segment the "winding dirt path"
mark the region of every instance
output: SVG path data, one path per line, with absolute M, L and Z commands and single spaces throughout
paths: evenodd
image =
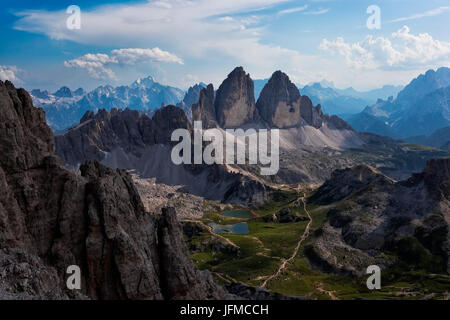
M 334 291 L 329 291 L 324 289 L 324 285 L 323 283 L 319 283 L 316 288 L 319 292 L 326 294 L 330 297 L 331 300 L 340 300 L 334 293 Z
M 261 287 L 265 288 L 269 281 L 273 279 L 278 277 L 286 267 L 288 263 L 290 263 L 297 255 L 302 244 L 307 237 L 308 237 L 311 224 L 312 224 L 313 220 L 311 216 L 306 207 L 306 203 L 305 201 L 306 195 L 307 194 L 303 193 L 303 197 L 299 198 L 299 199 L 303 204 L 304 209 L 309 219 L 309 221 L 302 236 L 299 241 L 293 253 L 289 259 L 283 259 L 281 264 L 278 270 L 274 274 L 270 276 L 265 280 L 261 286 Z

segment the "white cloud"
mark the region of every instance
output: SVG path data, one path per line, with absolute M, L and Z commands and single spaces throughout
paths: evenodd
M 324 9 L 320 9 L 312 11 L 308 11 L 303 14 L 314 15 L 320 15 L 328 13 L 330 10 L 330 8 L 326 8 Z
M 20 30 L 45 34 L 54 39 L 63 39 L 89 45 L 127 48 L 140 47 L 147 47 L 149 43 L 169 51 L 177 56 L 182 56 L 185 61 L 195 61 L 198 71 L 203 67 L 198 64 L 213 66 L 217 69 L 217 79 L 203 70 L 204 75 L 199 75 L 206 80 L 217 81 L 224 76 L 224 70 L 228 70 L 237 65 L 243 65 L 250 71 L 255 70 L 266 73 L 269 66 L 285 69 L 289 69 L 288 61 L 298 61 L 299 52 L 281 48 L 272 44 L 262 43 L 261 39 L 265 29 L 260 23 L 265 17 L 259 10 L 290 1 L 288 0 L 164 0 L 133 4 L 100 6 L 89 10 L 82 10 L 81 30 L 67 30 L 65 22 L 67 16 L 65 12 L 33 11 L 22 12 L 18 21 L 14 27 Z M 96 60 L 84 58 L 74 64 L 86 66 L 92 74 L 108 76 Z M 191 69 L 185 72 L 195 72 Z
M 293 42 L 289 49 L 278 46 L 270 28 L 277 15 L 277 10 L 271 17 L 265 9 L 290 2 L 291 0 L 160 0 L 154 1 L 104 5 L 82 11 L 81 30 L 67 30 L 66 25 L 67 14 L 63 11 L 27 11 L 20 14 L 20 18 L 14 27 L 20 30 L 44 34 L 54 39 L 63 39 L 100 48 L 139 48 L 158 47 L 168 51 L 175 57 L 183 57 L 184 65 L 174 60 L 169 64 L 146 67 L 141 61 L 154 61 L 150 55 L 127 51 L 115 55 L 111 52 L 83 56 L 66 62 L 70 67 L 86 69 L 93 77 L 111 79 L 119 75 L 120 79 L 150 72 L 155 76 L 173 85 L 185 88 L 192 85 L 193 78 L 218 85 L 234 67 L 241 64 L 254 79 L 268 78 L 275 70 L 283 70 L 296 82 L 306 83 L 326 79 L 333 81 L 338 85 L 375 86 L 397 81 L 406 82 L 424 70 L 421 66 L 415 70 L 407 69 L 400 71 L 394 67 L 414 62 L 410 51 L 417 51 L 413 39 L 406 40 L 407 35 L 414 37 L 422 36 L 402 33 L 398 38 L 370 38 L 359 43 L 347 43 L 344 39 L 332 41 L 324 40 L 322 45 L 325 50 L 344 56 L 349 64 L 341 63 L 322 54 L 307 55 L 291 48 L 298 47 Z M 300 14 L 326 14 L 330 9 L 323 9 L 327 5 L 324 0 L 309 0 L 309 7 Z M 118 68 L 122 66 L 128 66 L 127 62 L 139 64 L 139 68 Z M 303 32 L 310 32 L 306 29 L 293 36 L 296 42 Z M 354 65 L 369 66 L 373 69 L 353 68 Z M 389 70 L 373 67 L 383 66 L 393 65 Z M 316 7 L 310 2 L 320 3 L 323 7 Z M 429 53 L 426 46 L 420 52 Z M 437 45 L 433 39 L 428 45 Z
M 298 7 L 282 10 L 278 12 L 278 15 L 283 15 L 292 13 L 299 12 L 306 10 L 308 7 L 308 5 L 303 5 L 305 6 Z
M 421 18 L 435 16 L 450 11 L 450 6 L 444 6 L 438 8 L 427 11 L 423 13 L 414 14 L 410 16 L 398 18 L 390 21 L 388 22 L 399 22 L 411 20 L 419 19 Z
M 12 66 L 0 65 L 0 80 L 4 80 L 2 81 L 8 80 L 15 83 L 20 83 L 23 81 L 17 75 L 23 71 L 21 70 L 15 66 Z
M 175 55 L 169 52 L 159 49 L 157 46 L 156 48 L 150 49 L 132 48 L 112 50 L 111 55 L 113 58 L 118 60 L 118 63 L 125 64 L 134 65 L 138 63 L 151 61 L 162 62 L 174 63 L 183 64 L 183 60 Z
M 183 60 L 173 54 L 156 47 L 152 49 L 132 48 L 117 49 L 111 51 L 110 55 L 101 53 L 95 54 L 87 54 L 81 57 L 64 62 L 64 66 L 68 67 L 86 69 L 91 76 L 96 79 L 109 79 L 116 80 L 117 78 L 114 72 L 108 67 L 112 65 L 117 65 L 121 66 L 126 65 L 135 65 L 141 63 L 147 63 L 152 61 L 161 62 L 166 62 L 183 64 Z
M 410 33 L 410 29 L 405 26 L 392 34 L 391 38 L 367 36 L 362 42 L 348 43 L 341 37 L 333 41 L 323 39 L 319 47 L 321 49 L 331 53 L 340 55 L 344 57 L 348 65 L 352 67 L 369 69 L 382 68 L 390 69 L 399 68 L 408 69 L 432 64 L 450 57 L 450 43 L 433 39 L 428 33 L 424 33 L 416 35 Z

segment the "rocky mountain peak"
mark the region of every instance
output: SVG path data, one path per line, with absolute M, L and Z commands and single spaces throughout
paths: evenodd
M 319 201 L 325 203 L 339 201 L 345 198 L 361 188 L 376 181 L 382 183 L 391 184 L 395 182 L 376 169 L 368 165 L 359 165 L 351 168 L 342 169 L 333 171 L 330 179 L 325 182 L 321 188 L 317 191 L 316 196 Z
M 84 89 L 83 88 L 79 88 L 73 92 L 73 95 L 76 96 L 81 96 L 85 94 L 86 93 Z
M 428 161 L 424 170 L 422 173 L 414 174 L 409 180 L 404 183 L 408 184 L 417 184 L 423 181 L 427 187 L 429 193 L 439 201 L 445 199 L 450 200 L 450 158 L 440 158 L 438 159 L 432 159 Z
M 81 176 L 75 174 L 63 167 L 58 158 L 53 155 L 53 136 L 45 121 L 44 111 L 33 107 L 30 96 L 24 89 L 15 89 L 11 82 L 0 82 L 0 183 L 2 197 L 0 199 L 0 298 L 27 299 L 71 299 L 225 299 L 230 297 L 223 289 L 215 284 L 210 274 L 196 269 L 188 254 L 174 209 L 165 209 L 160 216 L 146 211 L 130 175 L 125 170 L 113 170 L 91 160 L 80 166 Z M 66 286 L 67 268 L 72 265 L 80 266 L 81 272 L 81 290 L 68 290 Z M 114 118 L 122 114 L 123 118 L 140 116 L 133 111 L 118 111 L 111 112 L 111 126 L 120 125 Z M 173 107 L 161 112 L 161 117 L 178 113 Z M 131 139 L 136 132 L 127 128 Z M 138 119 L 149 119 L 143 116 Z
M 146 87 L 148 88 L 152 86 L 156 83 L 155 79 L 151 76 L 148 76 L 144 78 L 139 78 L 135 81 L 132 83 L 131 87 Z
M 301 120 L 300 109 L 301 96 L 297 87 L 292 83 L 287 75 L 280 71 L 275 71 L 269 81 L 264 87 L 256 104 L 256 107 L 261 117 L 272 127 L 285 128 L 299 125 Z
M 73 93 L 72 92 L 68 87 L 64 86 L 59 89 L 59 90 L 54 93 L 54 96 L 64 98 L 69 98 L 73 97 Z
M 192 119 L 195 121 L 202 121 L 203 127 L 206 128 L 212 128 L 217 126 L 216 113 L 214 106 L 214 100 L 215 96 L 213 84 L 209 84 L 208 86 L 200 91 L 199 99 L 197 103 L 192 106 Z
M 321 106 L 319 105 L 315 107 L 314 106 L 311 100 L 308 96 L 302 96 L 300 100 L 300 114 L 303 119 L 310 125 L 316 128 L 320 128 L 321 127 L 323 123 L 323 118 L 322 120 L 323 113 L 321 109 Z
M 6 172 L 13 172 L 19 170 L 24 170 L 37 166 L 41 163 L 42 159 L 53 154 L 55 149 L 53 136 L 51 131 L 45 122 L 45 114 L 42 109 L 37 109 L 33 107 L 31 98 L 27 91 L 23 89 L 16 89 L 12 83 L 8 81 L 4 82 L 0 81 L 0 119 L 2 123 L 0 127 L 0 164 Z
M 47 90 L 34 89 L 31 91 L 31 95 L 37 98 L 42 99 L 48 99 L 50 94 Z
M 191 130 L 191 125 L 185 113 L 179 108 L 172 105 L 156 110 L 152 119 L 136 110 L 125 109 L 125 110 L 114 108 L 109 111 L 101 109 L 95 114 L 91 111 L 87 111 L 82 118 L 79 125 L 56 137 L 56 152 L 63 162 L 70 166 L 75 166 L 81 163 L 85 160 L 95 160 L 100 161 L 104 160 L 108 153 L 120 148 L 135 156 L 141 156 L 145 148 L 157 144 L 166 144 L 171 143 L 171 135 L 174 130 L 180 128 Z
M 173 105 L 169 105 L 156 111 L 152 119 L 153 124 L 155 127 L 155 142 L 165 144 L 171 142 L 171 136 L 173 131 L 177 129 L 186 129 L 190 131 L 192 130 L 191 124 L 183 110 Z
M 198 103 L 200 97 L 200 93 L 203 89 L 207 87 L 204 83 L 199 83 L 189 88 L 184 97 L 182 101 L 177 104 L 177 106 L 184 110 L 184 111 L 190 120 L 192 120 L 192 108 L 194 104 Z
M 242 67 L 237 67 L 232 71 L 220 86 L 216 94 L 215 105 L 216 117 L 219 124 L 222 128 L 232 128 L 239 127 L 247 123 L 252 122 L 255 118 L 255 112 L 254 85 L 250 75 L 246 73 Z
M 399 93 L 397 97 L 397 101 L 404 103 L 416 100 L 424 96 L 428 93 L 447 86 L 450 82 L 450 68 L 443 67 L 436 70 L 437 71 L 430 69 L 424 74 L 419 75 L 418 77 L 414 79 L 401 91 Z

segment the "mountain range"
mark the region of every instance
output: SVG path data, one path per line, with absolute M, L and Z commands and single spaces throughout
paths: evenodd
M 406 142 L 423 145 L 441 149 L 446 150 L 450 150 L 450 127 L 445 127 L 438 130 L 429 136 L 421 135 L 423 136 L 416 136 L 404 139 Z
M 370 132 L 388 136 L 395 138 L 405 138 L 424 135 L 431 135 L 437 130 L 445 127 L 450 126 L 450 68 L 443 67 L 436 70 L 430 70 L 414 79 L 402 90 L 399 93 L 396 99 L 390 98 L 386 100 L 380 99 L 373 105 L 366 108 L 359 114 L 347 117 L 345 118 L 356 130 Z
M 52 94 L 47 91 L 37 90 L 31 90 L 31 96 L 36 107 L 42 107 L 46 113 L 47 121 L 52 129 L 58 131 L 64 130 L 79 122 L 79 121 L 86 111 L 96 111 L 100 109 L 110 110 L 114 108 L 124 109 L 127 108 L 149 112 L 159 108 L 164 104 L 177 104 L 182 100 L 185 93 L 180 89 L 173 87 L 162 85 L 157 82 L 151 77 L 135 80 L 130 86 L 123 86 L 113 87 L 109 85 L 99 87 L 87 93 L 81 88 L 72 92 L 69 88 L 63 87 Z
M 208 166 L 174 165 L 170 159 L 171 146 L 170 131 L 181 127 L 192 131 L 192 124 L 183 109 L 170 105 L 159 109 L 149 116 L 135 110 L 125 109 L 98 110 L 97 114 L 91 111 L 86 112 L 77 125 L 56 137 L 56 152 L 67 166 L 75 169 L 86 160 L 95 160 L 112 168 L 133 169 L 144 178 L 156 178 L 159 183 L 183 186 L 187 192 L 213 200 L 245 204 L 261 204 L 271 197 L 271 183 L 321 183 L 330 177 L 332 170 L 363 163 L 371 164 L 396 179 L 406 177 L 414 171 L 422 170 L 429 157 L 446 155 L 442 152 L 408 148 L 390 139 L 368 134 L 357 133 L 343 120 L 336 116 L 330 116 L 323 113 L 319 104 L 315 107 L 309 97 L 302 95 L 286 74 L 280 71 L 275 72 L 262 90 L 259 97 L 255 102 L 253 81 L 241 66 L 231 72 L 216 91 L 211 83 L 204 88 L 200 85 L 187 92 L 185 100 L 198 94 L 198 102 L 192 106 L 192 120 L 201 120 L 204 128 L 216 128 L 224 134 L 226 129 L 234 128 L 279 129 L 280 137 L 280 169 L 274 176 L 261 176 L 257 165 L 220 165 Z
M 387 98 L 392 96 L 396 96 L 402 88 L 401 86 L 386 85 L 381 88 L 368 91 L 358 91 L 352 88 L 342 89 L 338 89 L 329 84 L 326 86 L 328 82 L 322 82 L 326 84 L 316 83 L 304 86 L 301 90 L 301 92 L 309 96 L 314 104 L 321 104 L 324 112 L 341 116 L 346 116 L 360 112 L 367 106 L 374 104 L 378 98 Z
M 390 97 L 396 97 L 398 93 L 402 90 L 403 86 L 384 85 L 383 87 L 366 91 L 358 91 L 351 87 L 344 89 L 339 89 L 335 87 L 333 83 L 325 80 L 318 82 L 314 82 L 304 86 L 298 85 L 297 86 L 303 94 L 309 97 L 314 104 L 321 104 L 323 111 L 331 115 L 346 116 L 358 113 L 362 111 L 367 106 L 374 104 L 379 98 L 386 99 Z M 262 80 L 254 80 L 255 94 L 255 99 L 258 99 L 263 88 L 270 79 L 264 79 Z
M 371 263 L 381 266 L 390 284 L 386 296 L 395 296 L 394 287 L 404 274 L 421 277 L 427 284 L 423 294 L 444 294 L 449 268 L 449 244 L 448 219 L 450 174 L 449 152 L 405 143 L 371 133 L 359 133 L 340 117 L 326 114 L 281 71 L 274 72 L 255 100 L 255 83 L 242 67 L 236 67 L 215 91 L 213 84 L 195 86 L 188 91 L 179 105 L 164 105 L 151 112 L 119 108 L 87 110 L 75 125 L 54 137 L 46 122 L 43 110 L 35 107 L 29 94 L 24 89 L 16 89 L 10 82 L 0 83 L 0 183 L 4 194 L 0 201 L 0 298 L 17 299 L 237 299 L 228 291 L 246 298 L 261 297 L 284 297 L 244 283 L 220 287 L 208 271 L 199 271 L 195 265 L 208 269 L 225 282 L 247 281 L 252 285 L 268 285 L 270 290 L 300 296 L 323 291 L 323 282 L 345 284 L 344 296 L 363 294 L 353 287 Z M 279 129 L 280 170 L 273 176 L 262 176 L 255 164 L 176 165 L 171 161 L 172 131 L 183 128 L 193 135 L 192 123 L 186 113 L 190 108 L 192 120 L 201 120 L 206 128 L 213 128 L 225 135 L 234 128 Z M 183 187 L 176 193 L 197 195 L 209 201 L 203 202 L 198 217 L 179 223 L 179 216 L 173 207 L 151 212 L 147 211 L 141 197 L 152 198 L 134 184 L 139 178 L 165 191 L 166 185 Z M 220 214 L 227 208 L 248 210 L 252 217 L 244 221 L 249 224 L 251 233 L 233 238 L 226 234 L 218 236 L 212 224 L 236 223 Z M 70 291 L 65 287 L 66 265 L 80 265 L 83 276 L 82 291 Z M 311 281 L 311 274 L 316 279 L 309 285 L 284 289 L 278 286 L 302 280 Z M 74 99 L 74 93 L 65 87 L 52 95 L 64 99 Z M 157 195 L 173 199 L 173 191 Z M 326 291 L 332 298 L 335 291 Z
M 141 111 L 150 116 L 163 105 L 173 104 L 183 109 L 190 120 L 191 118 L 191 106 L 198 101 L 200 90 L 207 85 L 203 83 L 195 84 L 185 92 L 181 89 L 159 84 L 151 76 L 138 79 L 129 86 L 113 87 L 109 85 L 99 87 L 89 92 L 81 88 L 73 91 L 67 87 L 63 86 L 54 93 L 38 89 L 31 90 L 31 96 L 35 105 L 43 108 L 47 116 L 47 121 L 51 128 L 57 133 L 61 132 L 79 122 L 84 113 L 89 110 L 94 111 L 101 109 L 111 110 L 113 108 L 123 109 L 127 108 Z M 311 99 L 314 104 L 320 104 L 326 113 L 340 115 L 354 114 L 360 112 L 366 106 L 374 103 L 376 98 L 395 95 L 400 88 L 392 86 L 384 86 L 383 88 L 365 92 L 360 92 L 350 88 L 342 90 L 334 88 L 330 83 L 323 81 L 321 83 L 315 83 L 303 87 L 301 91 Z M 257 100 L 261 92 L 270 79 L 254 80 L 254 95 Z
M 450 158 L 429 160 L 423 172 L 415 174 L 407 180 L 397 182 L 385 176 L 377 170 L 367 165 L 363 165 L 333 172 L 332 177 L 315 192 L 310 201 L 316 205 L 328 207 L 325 220 L 319 231 L 314 235 L 310 245 L 305 249 L 312 262 L 329 272 L 343 273 L 355 275 L 362 274 L 368 265 L 378 265 L 385 273 L 390 267 L 405 270 L 423 269 L 430 273 L 448 273 L 450 269 L 450 251 L 448 225 L 450 198 Z
M 220 165 L 207 166 L 175 165 L 170 160 L 172 144 L 170 140 L 171 132 L 178 128 L 192 129 L 191 123 L 182 108 L 170 105 L 155 111 L 151 117 L 130 109 L 121 110 L 114 108 L 109 111 L 101 108 L 97 113 L 88 110 L 78 124 L 55 138 L 57 154 L 66 165 L 75 169 L 86 160 L 95 160 L 113 168 L 134 169 L 143 177 L 156 178 L 157 182 L 172 185 L 182 185 L 187 192 L 211 199 L 235 203 L 260 204 L 269 199 L 271 189 L 269 185 L 251 171 L 257 168 L 240 166 Z M 192 120 L 203 120 L 203 128 L 214 127 L 225 133 L 224 129 L 245 127 L 264 128 L 281 128 L 281 149 L 287 152 L 303 152 L 307 154 L 313 149 L 322 150 L 327 147 L 336 150 L 360 146 L 364 143 L 353 130 L 342 120 L 337 117 L 323 114 L 319 106 L 314 107 L 308 97 L 301 95 L 297 88 L 284 73 L 277 71 L 265 86 L 259 98 L 255 103 L 253 81 L 242 67 L 237 67 L 223 82 L 216 92 L 211 84 L 200 90 L 198 101 L 192 108 Z M 317 173 L 305 168 L 302 162 L 294 164 L 292 168 L 282 168 L 280 176 L 287 181 L 293 181 L 298 178 L 309 180 L 321 180 L 315 174 L 326 175 L 323 170 L 317 169 Z M 199 86 L 189 91 L 185 98 L 186 102 L 191 94 L 195 96 Z M 331 167 L 325 172 L 332 171 Z

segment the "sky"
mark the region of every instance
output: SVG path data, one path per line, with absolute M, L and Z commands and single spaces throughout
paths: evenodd
M 198 82 L 213 83 L 216 88 L 236 66 L 243 66 L 253 79 L 268 79 L 275 70 L 283 70 L 294 83 L 301 85 L 326 79 L 339 88 L 353 87 L 360 90 L 377 88 L 387 84 L 404 85 L 427 70 L 450 65 L 450 1 L 446 0 L 254 0 L 161 0 L 139 1 L 110 0 L 90 1 L 83 0 L 33 1 L 15 0 L 4 4 L 0 16 L 0 80 L 10 79 L 16 86 L 54 90 L 64 85 L 74 89 L 82 87 L 88 90 L 106 84 L 116 85 L 129 84 L 140 77 L 153 76 L 158 82 L 185 89 Z M 67 9 L 71 4 L 80 7 L 80 28 L 68 28 L 77 22 Z M 374 6 L 379 9 L 380 20 L 374 18 L 374 11 L 367 9 Z M 379 28 L 372 28 L 379 21 Z

